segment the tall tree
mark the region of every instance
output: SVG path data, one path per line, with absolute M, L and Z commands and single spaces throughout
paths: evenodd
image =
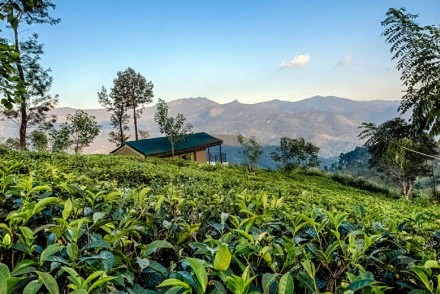
M 436 135 L 440 133 L 440 117 L 438 114 L 440 111 L 440 27 L 431 25 L 425 26 L 421 26 L 414 20 L 419 16 L 407 13 L 404 8 L 398 9 L 390 8 L 386 14 L 387 18 L 382 22 L 382 26 L 386 28 L 383 34 L 388 42 L 391 46 L 390 50 L 393 55 L 392 59 L 397 60 L 397 69 L 402 72 L 401 79 L 406 89 L 399 109 L 404 113 L 412 109 L 412 124 L 419 130 L 429 130 L 432 135 Z
M 59 23 L 60 19 L 51 17 L 48 10 L 55 9 L 55 5 L 49 0 L 35 0 L 31 1 L 15 0 L 2 0 L 0 3 L 0 14 L 7 14 L 7 22 L 13 34 L 13 42 L 17 56 L 15 65 L 18 75 L 19 83 L 26 85 L 27 95 L 24 91 L 18 94 L 17 100 L 20 101 L 18 108 L 6 114 L 6 116 L 11 117 L 19 121 L 20 127 L 19 131 L 20 145 L 22 149 L 26 149 L 26 137 L 27 129 L 30 124 L 37 123 L 51 108 L 55 101 L 52 97 L 47 94 L 52 82 L 47 70 L 42 68 L 38 63 L 42 52 L 42 47 L 37 41 L 37 35 L 34 34 L 28 41 L 23 41 L 20 36 L 22 24 L 29 25 L 46 23 L 53 25 Z
M 103 86 L 101 90 L 98 94 L 99 103 L 107 109 L 111 113 L 110 124 L 117 130 L 109 132 L 109 141 L 114 143 L 118 146 L 124 145 L 124 142 L 128 140 L 130 136 L 125 133 L 129 131 L 128 123 L 130 117 L 127 113 L 127 103 L 124 95 L 121 95 L 120 87 L 117 87 L 117 83 L 114 79 L 114 86 L 111 90 L 110 95 Z M 121 72 L 118 72 L 118 78 L 121 74 Z
M 115 86 L 119 95 L 124 96 L 128 107 L 132 110 L 133 119 L 135 131 L 135 139 L 138 140 L 139 138 L 138 125 L 138 119 L 142 113 L 146 105 L 152 102 L 154 97 L 153 92 L 153 84 L 151 81 L 147 81 L 145 77 L 140 74 L 130 67 L 120 74 L 116 80 Z
M 286 170 L 291 170 L 298 167 L 304 168 L 315 167 L 319 165 L 318 156 L 319 151 L 319 147 L 315 146 L 311 143 L 304 140 L 304 138 L 293 139 L 286 137 L 280 138 L 280 147 L 276 149 L 278 151 L 271 154 L 273 160 L 280 163 L 282 168 Z
M 173 158 L 174 154 L 175 145 L 177 142 L 182 141 L 189 135 L 193 133 L 191 124 L 185 124 L 186 119 L 183 115 L 179 113 L 176 117 L 168 117 L 168 106 L 164 100 L 159 99 L 157 104 L 157 108 L 154 119 L 158 123 L 160 132 L 165 135 L 168 139 L 171 145 L 172 153 Z
M 70 132 L 75 154 L 81 153 L 83 148 L 89 146 L 93 141 L 95 137 L 99 135 L 100 127 L 96 121 L 95 117 L 88 114 L 82 110 L 78 110 L 72 115 L 67 115 L 67 125 Z
M 243 136 L 240 134 L 237 138 L 239 144 L 241 145 L 242 149 L 242 153 L 245 158 L 245 163 L 249 170 L 255 170 L 257 167 L 257 163 L 263 152 L 261 145 L 256 140 L 255 136 L 251 136 L 251 137 L 247 139 Z
M 422 154 L 435 156 L 437 153 L 436 145 L 433 139 L 424 132 L 415 132 L 413 126 L 401 118 L 395 118 L 377 126 L 371 123 L 363 123 L 363 130 L 359 136 L 363 139 L 367 139 L 365 145 L 371 155 L 370 161 L 370 165 L 387 174 L 393 181 L 400 186 L 403 193 L 408 200 L 412 199 L 413 184 L 417 177 L 430 175 L 431 171 L 431 167 L 427 164 L 428 157 Z

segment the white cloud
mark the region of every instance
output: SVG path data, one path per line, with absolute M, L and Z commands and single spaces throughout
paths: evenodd
M 344 58 L 340 60 L 335 64 L 334 68 L 341 66 L 346 66 L 351 64 L 352 62 L 352 56 L 353 55 L 349 54 L 344 57 Z
M 299 54 L 292 59 L 286 62 L 282 62 L 279 66 L 281 68 L 297 68 L 305 65 L 309 63 L 311 59 L 311 56 L 308 54 Z

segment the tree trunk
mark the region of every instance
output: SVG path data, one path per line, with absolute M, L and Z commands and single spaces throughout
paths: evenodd
M 171 142 L 172 156 L 173 158 L 174 156 L 174 142 Z
M 119 130 L 120 138 L 120 142 L 119 146 L 122 146 L 124 143 L 123 127 L 123 125 L 122 120 L 120 120 L 119 123 Z
M 134 104 L 133 108 L 134 118 L 135 135 L 135 139 L 137 142 L 138 138 L 137 122 L 136 110 L 136 106 Z
M 20 96 L 21 101 L 20 108 L 20 112 L 21 118 L 20 122 L 19 139 L 20 147 L 22 150 L 26 150 L 26 138 L 28 118 L 27 111 L 27 104 L 25 93 Z M 19 55 L 17 63 L 17 69 L 20 80 L 24 85 L 25 83 L 24 71 L 21 62 L 21 56 L 18 35 L 18 26 L 13 28 L 14 34 L 15 48 Z
M 411 201 L 413 199 L 412 182 L 407 180 L 403 180 L 403 191 L 405 196 L 408 201 Z

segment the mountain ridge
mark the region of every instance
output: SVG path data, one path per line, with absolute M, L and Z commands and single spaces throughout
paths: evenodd
M 333 96 L 314 96 L 309 98 L 297 101 L 285 101 L 277 99 L 251 104 L 242 103 L 235 99 L 228 103 L 220 103 L 204 97 L 195 97 L 181 98 L 168 102 L 171 116 L 181 112 L 193 126 L 195 132 L 203 131 L 207 133 L 234 136 L 240 134 L 247 136 L 256 136 L 261 145 L 278 145 L 280 137 L 303 137 L 321 148 L 320 156 L 327 157 L 337 156 L 342 152 L 347 152 L 362 144 L 358 137 L 360 124 L 364 122 L 381 123 L 398 115 L 397 110 L 400 102 L 396 100 L 377 100 L 359 101 Z M 102 126 L 101 133 L 90 147 L 84 151 L 88 153 L 107 153 L 117 147 L 108 141 L 108 134 L 112 129 L 110 125 L 110 114 L 104 109 L 85 109 L 86 112 L 96 117 L 98 122 Z M 146 108 L 139 120 L 139 129 L 148 131 L 151 137 L 160 136 L 157 126 L 153 119 L 156 107 L 153 105 Z M 0 125 L 0 137 L 15 137 L 18 132 L 16 125 L 2 121 Z M 51 113 L 57 115 L 60 123 L 65 121 L 69 113 L 73 113 L 76 109 L 69 107 L 55 108 Z M 134 129 L 131 124 L 130 130 Z

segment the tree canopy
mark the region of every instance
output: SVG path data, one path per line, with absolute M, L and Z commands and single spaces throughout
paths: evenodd
M 127 133 L 129 130 L 128 124 L 130 116 L 127 112 L 127 104 L 126 97 L 120 94 L 120 92 L 118 89 L 116 80 L 114 80 L 114 85 L 111 89 L 109 94 L 104 86 L 98 94 L 99 102 L 102 106 L 106 108 L 111 115 L 110 120 L 110 124 L 117 130 L 109 132 L 109 141 L 114 143 L 118 146 L 123 145 L 130 137 Z M 120 73 L 119 71 L 118 75 L 119 77 Z
M 304 168 L 315 167 L 319 165 L 318 156 L 319 151 L 319 147 L 315 146 L 311 142 L 306 142 L 304 138 L 293 139 L 288 137 L 284 137 L 280 139 L 280 147 L 277 148 L 277 151 L 271 154 L 272 158 L 275 162 L 279 162 L 283 169 L 290 170 L 299 167 Z
M 68 115 L 67 120 L 68 121 L 67 125 L 70 132 L 71 139 L 75 153 L 80 153 L 83 149 L 85 147 L 89 146 L 90 144 L 99 133 L 100 131 L 100 127 L 96 121 L 95 117 L 88 114 L 82 110 L 78 110 L 74 115 Z
M 256 136 L 252 136 L 247 139 L 244 136 L 240 135 L 237 138 L 239 144 L 241 145 L 242 149 L 242 153 L 245 159 L 245 160 L 244 164 L 251 170 L 255 170 L 257 167 L 257 163 L 263 152 L 261 145 L 259 145 L 255 137 Z
M 418 15 L 407 13 L 404 8 L 398 9 L 390 8 L 386 14 L 387 18 L 381 24 L 385 28 L 383 35 L 391 46 L 390 50 L 393 55 L 392 59 L 397 60 L 397 68 L 401 73 L 401 79 L 406 89 L 399 109 L 404 113 L 410 110 L 412 111 L 412 124 L 419 130 L 429 130 L 432 135 L 440 134 L 440 27 L 432 25 L 422 26 L 415 21 Z
M 48 0 L 0 0 L 0 17 L 6 20 L 7 24 L 6 28 L 10 29 L 13 37 L 12 43 L 14 47 L 13 59 L 12 63 L 6 59 L 5 64 L 13 64 L 14 70 L 9 72 L 17 82 L 15 90 L 5 90 L 5 87 L 1 87 L 5 97 L 2 103 L 6 108 L 2 115 L 15 121 L 19 124 L 19 139 L 21 148 L 26 150 L 26 140 L 27 128 L 32 125 L 41 123 L 46 120 L 48 111 L 53 108 L 57 101 L 56 98 L 48 94 L 52 83 L 52 79 L 49 74 L 50 70 L 42 67 L 39 62 L 43 53 L 43 46 L 38 43 L 38 34 L 33 34 L 29 39 L 21 37 L 23 30 L 21 26 L 26 25 L 41 24 L 46 23 L 52 25 L 59 23 L 61 19 L 51 17 L 49 11 L 56 7 L 52 1 Z M 18 105 L 14 110 L 13 106 L 13 100 Z M 15 93 L 15 99 L 11 99 L 11 93 Z
M 385 173 L 400 186 L 405 196 L 408 200 L 412 200 L 413 183 L 418 176 L 425 176 L 430 175 L 431 169 L 426 160 L 430 158 L 422 154 L 434 156 L 438 154 L 434 140 L 424 132 L 414 132 L 414 126 L 408 123 L 403 118 L 396 118 L 383 123 L 378 126 L 371 123 L 363 123 L 363 130 L 359 136 L 363 139 L 367 139 L 365 145 L 371 155 L 370 161 L 370 165 Z
M 178 113 L 176 117 L 169 116 L 168 111 L 168 106 L 164 100 L 159 99 L 157 104 L 157 108 L 154 119 L 157 123 L 159 127 L 160 132 L 166 136 L 170 142 L 172 151 L 172 155 L 174 156 L 174 148 L 176 143 L 185 139 L 188 135 L 193 133 L 191 124 L 186 123 L 186 119 L 183 114 Z

